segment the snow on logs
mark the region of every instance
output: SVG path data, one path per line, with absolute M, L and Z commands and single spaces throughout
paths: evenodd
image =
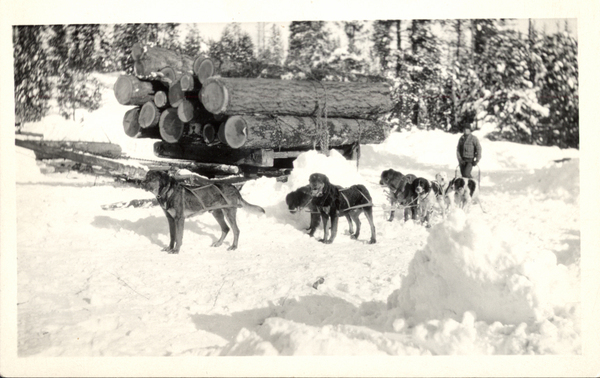
M 380 143 L 387 137 L 388 127 L 377 119 L 392 109 L 390 84 L 379 77 L 333 71 L 303 70 L 297 67 L 284 67 L 255 62 L 245 65 L 217 60 L 203 55 L 193 59 L 185 55 L 162 48 L 134 44 L 131 55 L 134 61 L 134 75 L 120 75 L 114 86 L 115 96 L 120 104 L 133 107 L 125 112 L 123 120 L 124 131 L 129 137 L 162 139 L 155 151 L 161 157 L 160 151 L 171 157 L 211 163 L 239 164 L 242 158 L 249 165 L 272 166 L 274 156 L 292 156 L 322 143 L 326 139 L 325 147 L 336 148 L 358 143 L 367 144 Z M 282 80 L 294 77 L 299 80 Z
M 230 78 L 213 77 L 206 80 L 201 89 L 201 100 L 206 109 L 215 114 L 235 115 L 244 114 L 266 114 L 308 116 L 319 116 L 324 113 L 329 117 L 360 118 L 374 118 L 391 110 L 392 104 L 390 94 L 390 87 L 385 83 L 323 82 L 295 80 Z

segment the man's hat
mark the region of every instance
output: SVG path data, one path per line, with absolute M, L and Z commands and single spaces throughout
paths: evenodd
M 471 131 L 473 131 L 473 128 L 471 124 L 466 124 L 465 126 L 464 124 L 463 131 L 467 129 Z

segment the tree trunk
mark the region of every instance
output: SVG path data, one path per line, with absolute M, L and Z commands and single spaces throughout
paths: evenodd
M 217 74 L 217 70 L 220 65 L 217 60 L 201 55 L 196 57 L 193 63 L 193 71 L 202 85 L 207 79 Z
M 244 149 L 263 148 L 277 149 L 282 148 L 311 148 L 318 144 L 319 137 L 315 118 L 304 117 L 284 116 L 275 117 L 267 116 L 232 116 L 219 127 L 219 139 L 231 147 Z M 359 142 L 363 144 L 374 144 L 383 142 L 388 134 L 386 127 L 381 123 L 376 121 L 341 118 L 327 118 L 327 129 L 329 137 L 329 146 L 333 147 Z
M 140 108 L 134 108 L 127 111 L 124 116 L 123 123 L 124 130 L 126 134 L 130 137 L 135 138 L 140 138 L 161 139 L 160 133 L 158 127 L 141 128 L 138 121 L 140 110 Z
M 208 124 L 204 125 L 202 129 L 202 136 L 205 143 L 210 144 L 214 142 L 215 142 L 217 135 L 217 131 L 218 129 L 212 124 Z
M 169 87 L 178 80 L 180 79 L 183 74 L 182 72 L 171 67 L 165 67 L 158 72 L 157 76 L 158 76 L 160 81 L 164 83 Z
M 136 107 L 129 110 L 124 114 L 123 123 L 123 127 L 126 135 L 130 137 L 134 137 L 138 134 L 140 130 L 139 119 L 140 108 Z
M 178 142 L 183 135 L 185 130 L 185 125 L 178 117 L 176 108 L 170 108 L 162 112 L 159 122 L 160 135 L 163 140 L 169 143 L 174 143 Z
M 177 114 L 180 120 L 185 123 L 192 121 L 196 117 L 198 113 L 197 108 L 192 101 L 188 100 L 189 99 L 184 99 L 178 107 L 177 110 Z
M 193 59 L 183 54 L 178 53 L 168 49 L 157 47 L 146 47 L 144 52 L 141 55 L 134 63 L 134 71 L 137 76 L 147 76 L 154 72 L 158 72 L 165 67 L 169 67 L 184 72 L 191 72 L 193 65 Z
M 190 92 L 194 91 L 196 92 L 200 90 L 201 85 L 196 76 L 193 75 L 188 73 L 185 73 L 179 78 L 181 87 L 184 92 Z
M 116 98 L 121 105 L 142 105 L 148 101 L 152 101 L 155 90 L 151 82 L 142 81 L 131 75 L 121 75 L 115 83 L 113 88 Z
M 207 80 L 201 91 L 202 102 L 207 110 L 213 113 L 230 115 L 243 114 L 272 114 L 306 116 L 317 116 L 322 111 L 326 111 L 327 117 L 363 118 L 368 119 L 390 111 L 392 107 L 389 84 L 383 83 L 316 82 L 314 81 L 261 79 L 225 78 L 214 77 Z
M 185 94 L 182 89 L 180 81 L 178 80 L 170 86 L 168 94 L 168 99 L 171 106 L 176 108 L 177 107 L 182 103 L 185 98 Z
M 147 128 L 152 127 L 158 125 L 159 120 L 160 116 L 160 112 L 158 108 L 153 101 L 147 101 L 142 107 L 140 111 L 138 120 L 140 128 Z
M 166 108 L 169 103 L 168 102 L 168 96 L 166 92 L 162 91 L 158 91 L 154 96 L 154 102 L 156 106 L 160 109 L 162 109 Z

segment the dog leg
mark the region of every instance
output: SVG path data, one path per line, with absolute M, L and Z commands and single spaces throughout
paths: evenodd
M 319 240 L 320 241 L 326 243 L 328 239 L 328 218 L 329 218 L 328 214 L 321 210 L 321 217 L 324 231 L 324 235 L 323 239 Z
M 371 229 L 371 238 L 369 242 L 369 244 L 375 244 L 376 242 L 376 231 L 373 219 L 372 207 L 366 207 L 362 210 L 367 218 L 368 221 Z
M 338 222 L 339 218 L 337 214 L 330 214 L 331 222 L 331 235 L 329 240 L 324 243 L 328 244 L 332 244 L 337 234 L 337 232 Z M 336 213 L 335 209 L 332 211 Z
M 182 215 L 181 217 L 174 219 L 175 228 L 176 232 L 176 243 L 175 248 L 173 248 L 168 252 L 171 254 L 177 254 L 181 248 L 183 236 L 184 228 L 185 217 Z
M 354 234 L 353 225 L 351 216 L 347 213 L 346 212 L 345 216 L 348 222 L 349 228 L 349 233 L 350 235 Z M 360 225 L 360 223 L 357 224 Z M 358 227 L 360 227 L 359 225 Z
M 361 223 L 359 219 L 359 217 L 360 211 L 354 210 L 353 210 L 349 212 L 349 214 L 355 223 L 356 225 L 356 233 L 351 233 L 351 239 L 358 239 L 358 238 L 360 234 Z
M 311 218 L 310 227 L 308 228 L 309 234 L 309 235 L 311 238 L 314 234 L 321 221 L 320 215 L 315 213 L 311 213 Z
M 161 250 L 165 251 L 170 252 L 174 249 L 175 245 L 176 237 L 176 229 L 175 222 L 172 216 L 165 210 L 166 211 L 164 211 L 168 221 L 170 238 L 170 244 L 166 247 Z
M 464 209 L 465 213 L 468 213 L 470 211 L 472 200 L 471 196 L 468 190 L 465 190 L 464 193 Z
M 231 208 L 229 209 L 224 209 L 223 211 L 225 214 L 226 219 L 229 223 L 233 232 L 234 236 L 234 240 L 232 245 L 227 249 L 229 250 L 233 250 L 237 249 L 240 232 L 240 231 L 237 225 L 236 219 L 236 215 L 237 209 L 235 208 Z
M 225 221 L 223 211 L 221 210 L 213 210 L 212 214 L 219 224 L 221 228 L 222 233 L 220 239 L 212 244 L 211 247 L 219 247 L 223 242 L 225 238 L 229 231 L 229 227 Z

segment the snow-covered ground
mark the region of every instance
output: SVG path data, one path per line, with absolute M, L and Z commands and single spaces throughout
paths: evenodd
M 167 222 L 160 207 L 102 210 L 102 204 L 152 197 L 150 193 L 80 173 L 42 173 L 43 164 L 35 161 L 33 152 L 17 147 L 16 176 L 18 357 L 167 356 L 340 356 L 405 355 L 409 356 L 519 354 L 582 355 L 582 325 L 579 163 L 579 151 L 490 141 L 483 137 L 489 125 L 476 132 L 483 146 L 480 203 L 468 215 L 456 209 L 445 221 L 436 216 L 432 229 L 399 219 L 387 223 L 385 191 L 378 185 L 380 172 L 389 168 L 433 179 L 440 170 L 453 177 L 456 165 L 455 148 L 459 136 L 436 131 L 393 133 L 383 144 L 363 146 L 359 168 L 333 151 L 330 158 L 313 151 L 300 155 L 286 184 L 266 177 L 246 183 L 240 192 L 248 202 L 262 206 L 267 214 L 258 216 L 242 210 L 237 212 L 241 234 L 238 250 L 227 251 L 232 235 L 218 248 L 209 248 L 221 231 L 209 213 L 187 220 L 182 249 L 177 256 L 160 251 L 169 241 Z M 364 183 L 374 198 L 377 244 L 366 244 L 370 232 L 365 221 L 358 241 L 349 239 L 343 218 L 334 244 L 325 245 L 306 233 L 310 214 L 289 214 L 284 201 L 286 193 L 307 184 L 309 174 L 316 172 L 326 173 L 334 184 L 345 186 Z M 94 113 L 84 113 L 84 122 L 66 121 L 53 114 L 25 131 L 44 132 L 48 139 L 94 140 L 118 142 L 130 156 L 152 157 L 151 143 L 125 137 L 120 123 L 126 108 L 118 105 L 107 87 L 102 108 Z M 109 87 L 117 77 L 103 76 Z M 324 282 L 315 289 L 312 284 L 322 277 Z

